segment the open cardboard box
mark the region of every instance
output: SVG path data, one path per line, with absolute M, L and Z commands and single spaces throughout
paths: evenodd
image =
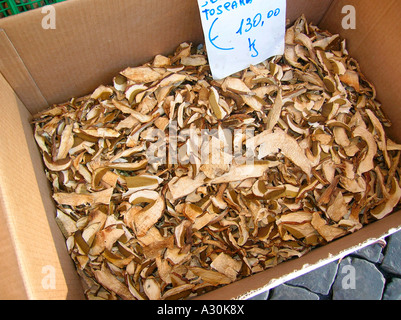
M 33 114 L 51 105 L 90 93 L 100 84 L 108 84 L 114 75 L 128 66 L 135 66 L 148 61 L 158 53 L 169 54 L 182 42 L 203 43 L 203 35 L 196 0 L 167 0 L 163 1 L 139 0 L 70 0 L 56 5 L 56 29 L 42 29 L 42 19 L 47 15 L 39 9 L 0 20 L 0 106 L 1 110 L 0 129 L 0 299 L 84 299 L 82 287 L 74 265 L 67 252 L 64 239 L 54 219 L 55 208 L 39 151 L 36 146 L 30 121 Z M 401 2 L 393 0 L 380 1 L 366 0 L 339 1 L 335 0 L 287 0 L 287 17 L 292 22 L 304 12 L 308 20 L 333 33 L 339 33 L 346 39 L 350 55 L 358 60 L 364 73 L 375 85 L 385 113 L 394 124 L 388 133 L 396 142 L 401 143 L 401 107 L 401 60 L 398 55 L 400 49 L 401 23 L 399 16 Z M 396 212 L 381 220 L 373 223 L 356 232 L 317 249 L 300 258 L 283 263 L 278 266 L 203 295 L 199 299 L 228 299 L 249 297 L 341 257 L 360 247 L 371 243 L 401 228 L 401 212 Z M 341 23 L 344 15 L 341 8 L 350 4 L 356 8 L 356 29 L 343 30 Z

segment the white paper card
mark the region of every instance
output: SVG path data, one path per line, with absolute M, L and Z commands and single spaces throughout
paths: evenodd
M 284 46 L 286 11 L 286 0 L 239 0 L 235 1 L 223 0 L 198 0 L 202 24 L 210 67 L 214 79 L 222 79 L 237 72 L 247 68 L 251 65 L 255 65 L 275 55 L 282 55 L 284 52 Z

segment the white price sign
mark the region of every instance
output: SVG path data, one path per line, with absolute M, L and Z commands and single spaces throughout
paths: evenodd
M 212 74 L 214 79 L 222 79 L 248 67 L 259 63 L 274 55 L 282 55 L 284 52 L 284 46 L 286 11 L 286 0 L 239 0 L 235 1 L 221 0 L 198 0 L 199 7 L 207 51 Z

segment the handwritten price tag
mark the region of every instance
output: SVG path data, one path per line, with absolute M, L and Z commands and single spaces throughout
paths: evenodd
M 212 73 L 214 79 L 222 79 L 248 67 L 259 63 L 274 55 L 280 55 L 284 53 L 285 19 L 286 21 L 286 0 L 239 0 L 235 1 L 223 0 L 198 0 L 202 24 L 209 61 Z

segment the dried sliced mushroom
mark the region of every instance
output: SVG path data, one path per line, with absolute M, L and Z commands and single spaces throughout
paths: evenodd
M 400 208 L 401 191 L 400 174 L 401 145 L 387 137 L 386 129 L 391 123 L 385 117 L 377 100 L 375 87 L 365 79 L 356 60 L 349 56 L 344 39 L 310 24 L 302 15 L 286 32 L 284 55 L 271 58 L 219 81 L 212 79 L 205 47 L 182 42 L 171 56 L 159 55 L 144 65 L 126 68 L 112 78 L 111 85 L 100 85 L 92 94 L 57 105 L 34 116 L 34 137 L 42 154 L 47 177 L 50 181 L 57 210 L 55 219 L 65 237 L 68 251 L 85 283 L 85 293 L 88 299 L 189 299 L 302 255 L 314 248 L 360 229 Z

